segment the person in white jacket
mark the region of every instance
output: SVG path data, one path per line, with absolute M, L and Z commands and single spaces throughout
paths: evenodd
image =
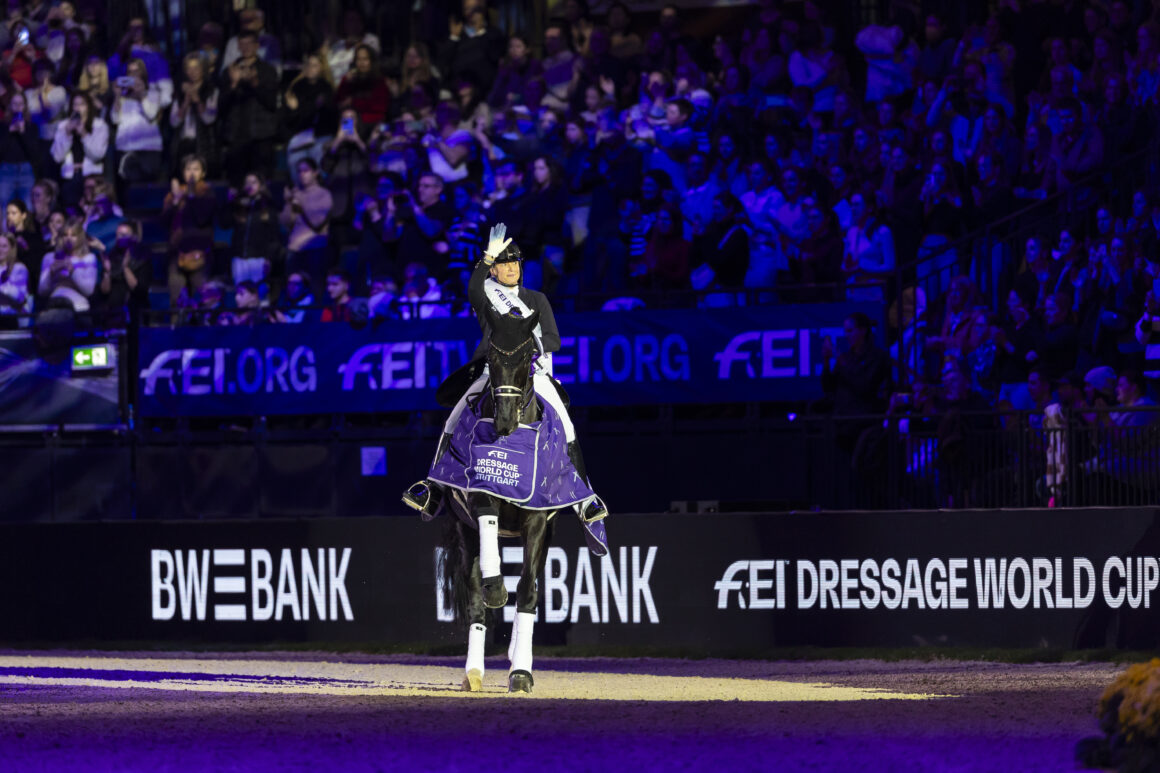
M 109 118 L 117 127 L 115 146 L 117 153 L 117 176 L 125 182 L 136 182 L 156 179 L 161 169 L 163 144 L 159 121 L 162 105 L 162 97 L 158 85 L 150 82 L 144 61 L 140 59 L 132 59 L 127 68 L 127 75 L 119 78 L 114 86 L 115 95 Z
M 109 141 L 109 129 L 105 121 L 97 115 L 92 102 L 86 93 L 77 93 L 72 100 L 72 110 L 68 119 L 59 121 L 52 146 L 52 156 L 61 166 L 61 178 L 60 201 L 67 206 L 73 206 L 78 203 L 83 192 L 83 179 L 89 175 L 102 175 L 104 171 L 104 161 Z
M 42 299 L 59 299 L 68 303 L 75 311 L 84 312 L 90 309 L 89 301 L 96 287 L 99 270 L 98 260 L 89 248 L 88 239 L 84 231 L 83 222 L 78 218 L 74 218 L 64 227 L 58 240 L 55 251 L 46 255 L 43 261 L 38 286 L 38 293 Z

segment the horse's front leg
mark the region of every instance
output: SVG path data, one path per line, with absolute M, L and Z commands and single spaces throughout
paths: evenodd
M 470 509 L 476 520 L 479 538 L 479 563 L 483 600 L 487 608 L 501 608 L 507 604 L 508 593 L 503 580 L 498 540 L 499 516 L 498 504 L 490 497 L 478 495 L 472 495 L 469 500 Z
M 485 608 L 482 587 L 479 554 L 475 547 L 474 536 L 464 524 L 457 522 L 456 527 L 459 532 L 459 576 L 464 577 L 466 581 L 466 613 L 468 621 L 468 650 L 462 687 L 467 691 L 476 692 L 481 690 L 485 668 L 484 661 L 486 634 Z
M 523 568 L 517 588 L 517 607 L 512 636 L 513 641 L 509 653 L 511 664 L 509 675 L 509 692 L 531 692 L 534 681 L 532 675 L 532 647 L 535 617 L 538 604 L 538 579 L 543 573 L 549 544 L 547 513 L 540 511 L 526 513 L 521 535 L 523 546 Z

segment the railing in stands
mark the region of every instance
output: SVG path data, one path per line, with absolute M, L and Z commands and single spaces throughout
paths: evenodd
M 946 412 L 932 415 L 858 416 L 809 416 L 797 418 L 803 454 L 809 455 L 810 497 L 815 508 L 880 510 L 977 507 L 1114 506 L 1153 505 L 1160 490 L 1160 407 L 1089 410 L 1066 415 L 1056 425 L 1041 412 Z

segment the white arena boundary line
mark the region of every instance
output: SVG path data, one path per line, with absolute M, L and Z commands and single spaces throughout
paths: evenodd
M 459 691 L 462 669 L 449 666 L 338 663 L 313 661 L 122 658 L 106 657 L 0 656 L 0 685 L 90 687 L 96 689 L 142 689 L 197 693 L 224 693 L 278 695 L 451 697 L 473 698 L 507 696 L 506 667 L 491 669 L 486 674 L 483 692 L 472 694 Z M 634 673 L 556 671 L 546 668 L 537 670 L 534 694 L 520 697 L 538 699 L 651 701 L 839 702 L 881 700 L 926 700 L 954 697 L 946 694 L 911 693 L 824 683 L 740 678 L 669 676 Z M 48 668 L 74 672 L 58 676 L 43 672 Z M 125 678 L 109 678 L 106 671 L 116 671 Z M 76 672 L 93 671 L 91 677 Z M 181 675 L 205 676 L 205 680 Z

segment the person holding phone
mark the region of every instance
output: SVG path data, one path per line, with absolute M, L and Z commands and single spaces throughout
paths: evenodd
M 161 97 L 158 87 L 150 81 L 144 60 L 134 59 L 129 62 L 126 75 L 117 79 L 113 106 L 110 112 L 110 120 L 117 128 L 115 141 L 117 176 L 120 184 L 154 180 L 161 172 L 163 144 L 159 121 L 161 110 Z
M 76 205 L 80 200 L 83 190 L 83 182 L 86 175 L 104 175 L 104 163 L 109 141 L 109 128 L 105 121 L 97 114 L 91 99 L 86 93 L 77 93 L 72 99 L 69 118 L 59 121 L 51 150 L 53 159 L 61 165 L 60 202 L 66 206 Z
M 352 231 L 356 215 L 356 203 L 370 194 L 372 190 L 368 147 L 362 136 L 362 129 L 357 112 L 352 108 L 345 108 L 341 114 L 338 131 L 323 159 L 321 166 L 327 177 L 326 185 L 332 196 L 331 229 L 341 244 L 348 244 L 357 238 Z

